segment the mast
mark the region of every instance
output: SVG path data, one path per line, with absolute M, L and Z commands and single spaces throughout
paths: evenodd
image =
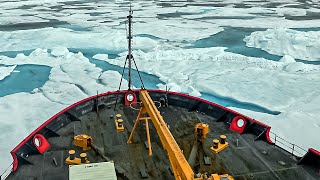
M 131 70 L 133 55 L 132 57 L 132 14 L 131 3 L 130 1 L 130 6 L 129 15 L 127 16 L 128 20 L 128 27 L 129 25 L 128 30 L 129 32 L 127 37 L 128 41 L 128 53 L 127 57 L 128 63 L 128 89 L 131 90 L 132 83 L 132 79 Z
M 128 61 L 128 91 L 127 95 L 126 100 L 129 100 L 130 102 L 134 102 L 133 101 L 128 99 L 132 99 L 132 97 L 135 97 L 135 94 L 131 92 L 132 82 L 132 66 L 134 65 L 139 76 L 139 78 L 141 82 L 141 88 L 144 89 L 145 89 L 145 87 L 139 70 L 132 54 L 132 14 L 133 12 L 131 7 L 131 0 L 130 2 L 130 6 L 129 15 L 127 16 L 128 20 L 128 29 L 127 33 L 128 47 L 128 53 L 126 57 L 125 63 L 123 67 L 121 78 L 118 91 L 120 91 L 122 82 L 124 75 L 127 63 Z M 116 102 L 114 108 L 115 110 L 118 100 L 118 93 L 117 95 Z

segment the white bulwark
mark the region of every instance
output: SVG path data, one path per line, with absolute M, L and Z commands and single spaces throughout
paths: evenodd
M 117 180 L 114 164 L 113 162 L 103 162 L 99 163 L 95 163 L 78 165 L 69 165 L 69 179 L 72 180 L 93 180 L 91 179 L 98 180 Z

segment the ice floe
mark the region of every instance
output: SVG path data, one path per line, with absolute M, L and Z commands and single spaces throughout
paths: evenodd
M 208 37 L 213 34 L 219 33 L 219 32 L 223 31 L 223 28 L 211 23 L 208 23 L 194 20 L 190 20 L 180 19 L 178 24 L 176 20 L 172 20 L 168 19 L 162 20 L 155 19 L 154 21 L 140 22 L 136 22 L 134 25 L 134 32 L 139 32 L 139 34 L 149 34 L 166 40 L 182 42 L 186 41 L 187 42 L 192 42 L 196 40 Z
M 294 58 L 293 57 L 289 55 L 286 55 L 282 57 L 279 61 L 280 62 L 287 63 L 290 64 L 288 63 L 292 63 L 296 62 Z
M 57 47 L 53 49 L 50 54 L 56 57 L 63 56 L 64 56 L 68 55 L 69 51 L 66 47 Z
M 13 66 L 9 66 L 7 67 L 5 66 L 1 67 L 0 65 L 0 81 L 2 80 L 11 74 L 14 70 L 16 66 L 15 65 Z
M 126 31 L 123 29 L 112 30 L 106 31 L 102 33 L 98 32 L 74 32 L 73 30 L 62 28 L 44 28 L 40 29 L 36 29 L 24 30 L 9 32 L 5 31 L 0 31 L 0 36 L 3 37 L 0 42 L 0 51 L 14 51 L 34 49 L 38 48 L 47 49 L 58 47 L 62 45 L 69 48 L 95 48 L 104 49 L 118 51 L 122 51 L 126 50 L 127 46 Z M 148 50 L 152 49 L 157 46 L 157 42 L 149 38 L 143 37 L 136 37 L 134 42 L 133 47 L 137 49 Z
M 320 31 L 313 31 L 303 32 L 290 29 L 282 28 L 278 28 L 276 29 L 269 29 L 265 31 L 257 31 L 252 33 L 244 39 L 248 47 L 252 47 L 259 48 L 272 54 L 283 56 L 285 55 L 289 55 L 296 59 L 299 59 L 313 61 L 320 61 L 320 41 L 319 43 L 320 35 Z

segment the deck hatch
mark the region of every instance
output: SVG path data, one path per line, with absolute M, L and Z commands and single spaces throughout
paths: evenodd
M 117 180 L 117 178 L 115 170 L 114 163 L 110 162 L 102 162 L 100 163 L 96 163 L 77 165 L 70 165 L 69 168 L 69 179 L 72 180 L 86 180 L 90 179 L 99 180 Z

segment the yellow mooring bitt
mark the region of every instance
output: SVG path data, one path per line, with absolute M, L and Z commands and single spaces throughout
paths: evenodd
M 123 120 L 121 119 L 119 119 L 115 121 L 115 124 L 117 132 L 123 132 L 124 130 Z
M 117 132 L 123 132 L 124 130 L 123 118 L 122 120 L 121 117 L 122 117 L 121 114 L 116 114 L 116 117 L 115 124 Z
M 69 150 L 69 156 L 65 161 L 67 164 L 72 165 L 87 164 L 91 163 L 90 162 L 87 158 L 87 154 L 86 153 L 82 153 L 80 154 L 80 158 L 75 157 L 75 150 Z
M 213 145 L 210 149 L 214 152 L 217 153 L 221 152 L 223 150 L 228 147 L 229 144 L 230 143 L 226 142 L 226 137 L 225 135 L 221 135 L 220 138 L 220 142 L 218 139 L 214 139 L 213 141 Z

